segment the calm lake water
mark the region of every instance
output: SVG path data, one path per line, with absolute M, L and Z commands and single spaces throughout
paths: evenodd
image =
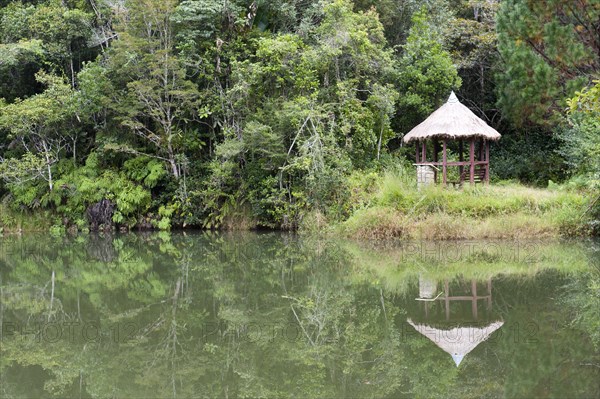
M 224 235 L 200 234 L 138 234 L 60 238 L 36 235 L 0 237 L 0 398 L 287 398 L 483 398 L 600 398 L 600 244 L 596 242 L 425 242 L 365 244 L 304 238 L 291 235 L 253 233 Z

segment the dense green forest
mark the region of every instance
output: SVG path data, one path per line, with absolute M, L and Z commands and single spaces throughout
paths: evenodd
M 9 226 L 24 215 L 63 229 L 200 227 L 209 228 L 270 228 L 295 229 L 322 219 L 333 222 L 345 221 L 363 206 L 372 184 L 386 184 L 384 176 L 414 173 L 410 166 L 415 149 L 402 147 L 401 137 L 445 101 L 451 90 L 479 116 L 504 135 L 492 148 L 492 181 L 585 192 L 576 220 L 585 214 L 593 231 L 599 227 L 600 143 L 600 0 L 591 0 L 135 0 L 64 0 L 0 1 L 0 225 Z

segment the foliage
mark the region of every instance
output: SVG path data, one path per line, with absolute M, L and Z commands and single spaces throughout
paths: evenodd
M 93 153 L 88 156 L 85 166 L 76 169 L 69 173 L 64 173 L 57 182 L 61 190 L 54 192 L 46 198 L 53 203 L 59 213 L 70 219 L 83 218 L 88 207 L 97 202 L 104 199 L 112 201 L 116 204 L 116 210 L 113 216 L 113 222 L 124 225 L 131 226 L 136 224 L 140 216 L 146 212 L 150 204 L 151 196 L 149 190 L 164 171 L 161 164 L 158 170 L 153 160 L 147 160 L 146 165 L 141 165 L 134 169 L 131 165 L 126 165 L 124 170 L 129 170 L 129 179 L 127 173 L 110 170 L 100 171 L 98 157 Z M 135 184 L 136 180 L 143 184 Z
M 596 80 L 593 85 L 585 88 L 568 101 L 569 106 L 568 117 L 568 125 L 563 131 L 559 132 L 559 137 L 562 141 L 561 151 L 569 161 L 573 174 L 584 178 L 584 187 L 592 192 L 592 201 L 587 211 L 591 218 L 590 227 L 596 234 L 600 234 L 600 111 L 600 81 Z
M 600 61 L 597 50 L 600 46 L 595 30 L 600 10 L 595 1 L 573 3 L 557 0 L 538 2 L 522 0 L 502 1 L 498 14 L 499 50 L 504 65 L 498 75 L 498 103 L 508 117 L 519 126 L 530 123 L 549 126 L 556 122 L 556 117 L 564 106 L 566 99 L 571 97 L 576 90 L 581 89 L 600 68 Z
M 574 97 L 568 101 L 569 107 L 569 125 L 562 137 L 564 141 L 564 151 L 570 162 L 577 172 L 589 175 L 591 186 L 597 189 L 600 188 L 600 136 L 598 133 L 600 130 L 600 81 L 596 80 L 593 86 L 587 87 L 581 91 L 576 93 Z
M 421 121 L 439 105 L 443 99 L 447 98 L 449 92 L 460 87 L 461 82 L 449 53 L 442 46 L 442 36 L 434 30 L 429 28 L 425 8 L 413 15 L 412 25 L 400 62 L 399 85 L 403 94 L 400 101 L 401 114 L 405 121 L 404 128 L 412 126 Z
M 240 229 L 264 227 L 294 230 L 314 220 L 335 225 L 379 200 L 369 195 L 380 184 L 398 189 L 392 170 L 412 160 L 413 152 L 401 144 L 401 137 L 437 107 L 454 89 L 463 103 L 504 135 L 494 148 L 492 173 L 496 179 L 514 179 L 541 186 L 577 175 L 588 189 L 596 185 L 595 158 L 597 118 L 587 111 L 594 100 L 598 42 L 594 30 L 598 8 L 556 0 L 547 2 L 480 0 L 459 1 L 287 0 L 255 1 L 183 0 L 71 1 L 0 1 L 0 194 L 12 209 L 50 211 L 54 224 L 86 229 L 84 210 L 105 195 L 115 201 L 124 192 L 115 216 L 124 226 L 146 228 L 194 227 Z M 563 109 L 568 103 L 572 109 L 568 116 Z
M 174 53 L 175 47 L 170 18 L 174 11 L 175 1 L 139 1 L 130 2 L 128 19 L 123 21 L 117 31 L 120 38 L 106 55 L 108 64 L 108 74 L 115 76 L 115 80 L 122 84 L 113 88 L 117 92 L 105 93 L 113 99 L 111 106 L 122 126 L 128 129 L 142 140 L 142 150 L 138 150 L 135 145 L 124 144 L 110 147 L 117 150 L 142 155 L 151 156 L 166 162 L 174 178 L 178 179 L 181 175 L 184 162 L 181 141 L 188 119 L 194 115 L 198 93 L 192 82 L 186 78 L 186 72 L 181 60 Z
M 72 142 L 70 152 L 75 154 L 77 145 L 74 132 L 67 132 L 63 131 L 76 118 L 76 112 L 72 89 L 62 78 L 40 72 L 35 76 L 39 82 L 47 87 L 44 92 L 23 100 L 17 99 L 14 103 L 5 105 L 0 109 L 0 127 L 10 132 L 9 138 L 14 143 L 21 146 L 24 154 L 21 159 L 9 161 L 9 168 L 3 167 L 5 180 L 17 183 L 22 180 L 42 178 L 48 182 L 49 191 L 53 191 L 53 167 L 65 154 L 67 146 Z M 10 166 L 17 168 L 20 172 L 13 173 Z M 6 161 L 0 158 L 2 162 Z
M 443 24 L 445 28 L 446 47 L 450 53 L 455 64 L 462 82 L 461 88 L 458 93 L 462 102 L 474 111 L 473 112 L 490 124 L 500 130 L 495 126 L 499 113 L 495 106 L 496 98 L 494 92 L 496 83 L 494 77 L 499 60 L 498 45 L 496 23 L 496 17 L 500 3 L 499 1 L 479 0 L 471 0 L 463 3 L 463 7 L 458 10 L 456 18 L 451 19 Z
M 8 56 L 0 63 L 0 73 L 3 78 L 12 80 L 0 86 L 0 97 L 7 97 L 11 100 L 26 95 L 35 94 L 39 87 L 31 86 L 35 73 L 40 69 L 69 77 L 70 83 L 75 86 L 76 72 L 80 70 L 80 62 L 88 60 L 95 55 L 88 47 L 87 42 L 92 36 L 92 16 L 86 7 L 68 7 L 64 1 L 49 0 L 40 2 L 11 2 L 0 10 L 0 54 Z
M 567 163 L 564 156 L 559 152 L 560 142 L 556 137 L 549 137 L 547 133 L 539 130 L 525 133 L 515 133 L 506 135 L 497 143 L 492 144 L 492 164 L 491 172 L 493 180 L 500 180 L 515 179 L 526 184 L 542 187 L 548 186 L 549 181 L 558 182 L 563 181 L 568 175 Z
M 382 29 L 374 12 L 354 13 L 348 1 L 335 1 L 325 7 L 322 24 L 312 31 L 312 40 L 305 41 L 296 35 L 286 34 L 258 40 L 257 61 L 246 60 L 242 63 L 234 63 L 237 73 L 230 94 L 235 100 L 235 124 L 230 127 L 223 143 L 217 147 L 216 155 L 223 158 L 211 164 L 212 176 L 204 193 L 204 203 L 218 208 L 210 210 L 209 225 L 218 225 L 227 214 L 221 211 L 229 209 L 233 212 L 247 201 L 259 223 L 271 227 L 295 228 L 305 208 L 329 209 L 335 202 L 350 161 L 357 167 L 380 155 L 381 149 L 392 136 L 389 126 L 397 94 L 391 84 L 376 83 L 375 79 L 390 79 L 392 61 L 390 52 L 386 50 Z M 242 184 L 236 184 L 236 176 L 241 177 Z

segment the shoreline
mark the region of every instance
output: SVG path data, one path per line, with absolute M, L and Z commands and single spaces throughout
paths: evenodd
M 158 229 L 159 224 L 147 224 L 130 227 L 116 224 L 109 227 L 105 232 L 208 231 L 290 231 L 305 235 L 317 235 L 364 240 L 458 240 L 491 239 L 568 238 L 594 237 L 598 235 L 597 221 L 589 210 L 594 203 L 595 193 L 575 190 L 564 186 L 543 189 L 527 187 L 519 184 L 503 184 L 456 189 L 433 186 L 419 190 L 406 176 L 387 173 L 365 184 L 356 184 L 351 191 L 351 196 L 336 204 L 337 209 L 344 209 L 344 214 L 336 213 L 331 209 L 303 211 L 297 219 L 297 229 L 265 228 L 245 212 L 234 212 L 220 227 L 210 229 L 192 225 L 170 225 L 165 229 Z M 56 235 L 72 233 L 91 233 L 89 227 L 81 224 L 75 225 L 68 221 L 75 215 L 62 215 L 48 209 L 23 212 L 12 210 L 5 206 L 0 206 L 0 234 L 24 234 L 36 232 L 46 232 Z

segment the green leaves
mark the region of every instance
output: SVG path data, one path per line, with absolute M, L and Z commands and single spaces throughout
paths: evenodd
M 574 97 L 567 101 L 569 107 L 567 120 L 569 125 L 560 132 L 559 136 L 563 141 L 562 151 L 576 171 L 586 176 L 588 186 L 596 191 L 600 190 L 600 85 L 600 81 L 596 80 L 593 86 L 589 86 L 576 93 Z
M 33 96 L 22 101 L 18 99 L 13 103 L 0 107 L 0 128 L 10 131 L 10 138 L 21 146 L 25 154 L 31 154 L 25 159 L 44 159 L 44 172 L 39 170 L 30 178 L 34 179 L 41 177 L 47 181 L 49 190 L 53 191 L 53 165 L 64 156 L 65 150 L 71 132 L 65 130 L 71 120 L 77 116 L 72 88 L 60 77 L 40 71 L 36 75 L 38 82 L 46 86 L 46 90 L 42 93 Z M 73 140 L 71 151 L 75 153 L 76 142 Z
M 164 164 L 158 160 L 146 157 L 136 157 L 125 162 L 123 166 L 124 170 L 128 177 L 134 181 L 143 183 L 148 188 L 154 188 L 159 182 L 163 178 L 167 176 L 167 172 L 164 167 Z
M 32 39 L 30 40 L 20 40 L 16 43 L 0 44 L 0 69 L 12 67 L 17 67 L 21 63 L 26 63 L 36 61 L 44 55 L 44 51 L 42 45 L 42 41 L 38 39 Z
M 28 181 L 37 179 L 39 177 L 44 175 L 46 163 L 45 158 L 27 151 L 21 158 L 10 158 L 0 161 L 0 177 L 10 184 L 22 184 Z
M 566 98 L 571 97 L 577 89 L 581 89 L 600 67 L 600 59 L 593 49 L 598 47 L 598 37 L 592 33 L 599 16 L 600 9 L 583 3 L 572 4 L 568 2 L 553 1 L 547 2 L 530 2 L 522 0 L 511 0 L 502 3 L 498 14 L 499 50 L 504 64 L 498 75 L 498 104 L 518 127 L 530 123 L 547 126 L 557 122 L 556 116 L 564 107 Z
M 407 131 L 423 119 L 446 99 L 452 89 L 457 89 L 461 84 L 461 80 L 449 54 L 442 46 L 442 37 L 428 26 L 428 21 L 424 8 L 413 16 L 413 25 L 406 43 L 403 47 L 403 52 L 399 68 L 399 86 L 401 95 L 399 101 L 402 111 L 403 128 Z
M 47 195 L 46 200 L 54 204 L 57 211 L 69 219 L 84 218 L 86 209 L 91 205 L 104 199 L 110 200 L 116 204 L 116 211 L 113 217 L 113 222 L 132 227 L 148 209 L 150 205 L 151 197 L 148 187 L 154 187 L 166 172 L 162 163 L 152 159 L 139 158 L 126 164 L 124 173 L 113 170 L 102 170 L 101 164 L 97 154 L 93 153 L 88 156 L 85 165 L 62 175 L 56 182 L 56 186 L 60 188 Z
M 198 89 L 187 77 L 183 62 L 175 53 L 174 36 L 171 27 L 170 17 L 174 11 L 175 1 L 137 0 L 131 3 L 131 19 L 121 27 L 120 39 L 105 57 L 108 64 L 108 74 L 116 84 L 117 93 L 105 93 L 115 100 L 110 106 L 123 127 L 127 128 L 140 141 L 138 150 L 135 141 L 131 138 L 133 152 L 164 160 L 174 179 L 180 178 L 182 166 L 178 160 L 183 151 L 180 132 L 194 116 L 199 95 Z
M 0 126 L 10 130 L 14 136 L 37 134 L 49 134 L 53 133 L 54 125 L 63 121 L 74 115 L 74 111 L 72 102 L 73 94 L 71 88 L 62 78 L 41 71 L 36 74 L 36 78 L 38 82 L 46 87 L 46 90 L 42 93 L 23 100 L 18 99 L 12 104 L 7 105 L 2 108 L 0 115 Z

